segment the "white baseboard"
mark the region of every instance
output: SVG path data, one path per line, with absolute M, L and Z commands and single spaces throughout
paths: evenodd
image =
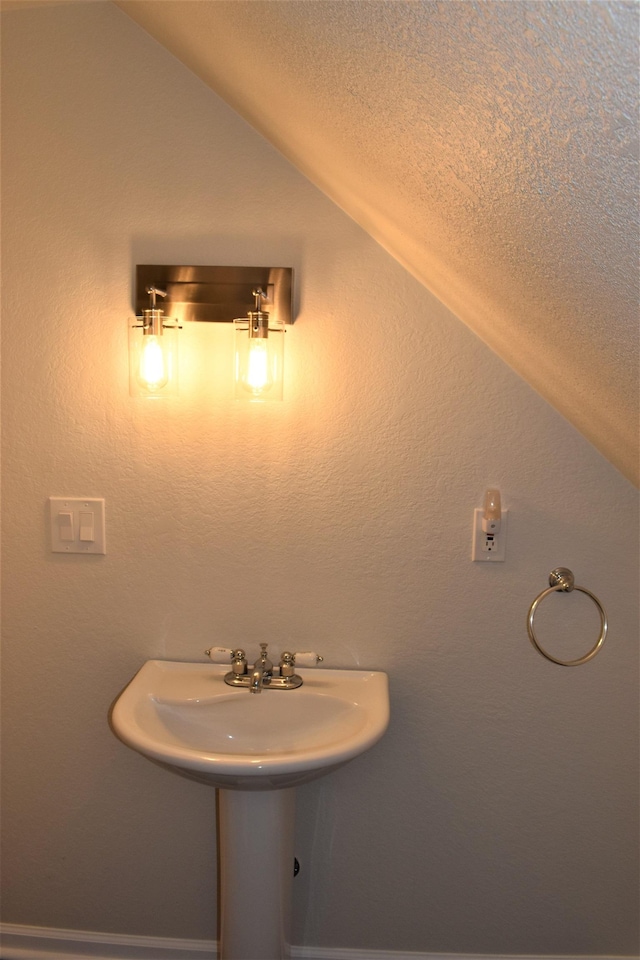
M 214 960 L 217 956 L 217 946 L 216 941 L 185 940 L 138 936 L 132 936 L 7 924 L 1 924 L 0 929 L 0 960 Z
M 132 936 L 7 924 L 1 924 L 0 929 L 0 960 L 217 960 L 217 945 L 216 941 L 170 939 L 142 936 Z M 566 957 L 507 956 L 439 954 L 416 952 L 293 946 L 291 950 L 291 960 L 640 960 L 635 957 Z

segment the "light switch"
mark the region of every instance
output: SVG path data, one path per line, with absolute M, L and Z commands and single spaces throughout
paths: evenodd
M 58 514 L 58 531 L 59 539 L 66 542 L 74 540 L 73 523 L 73 516 L 72 512 L 66 511 L 60 511 Z
M 94 542 L 94 513 L 87 511 L 80 511 L 79 516 L 80 527 L 79 528 L 79 540 L 85 542 Z
M 106 554 L 105 531 L 105 500 L 101 498 L 83 498 L 49 497 L 49 515 L 52 552 L 88 554 Z

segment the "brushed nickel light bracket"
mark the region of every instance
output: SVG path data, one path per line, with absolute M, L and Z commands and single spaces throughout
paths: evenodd
M 256 311 L 265 313 L 270 321 L 278 324 L 289 325 L 293 323 L 292 299 L 292 268 L 215 266 L 136 265 L 135 309 L 137 314 L 143 316 L 148 304 L 149 288 L 161 289 L 166 295 L 163 306 L 165 314 L 179 321 L 232 322 L 240 317 L 246 317 L 253 304 Z M 259 306 L 254 305 L 257 290 L 260 290 Z
M 150 296 L 150 306 L 144 308 L 141 313 L 136 319 L 140 321 L 137 326 L 143 330 L 143 335 L 156 336 L 162 335 L 164 329 L 177 327 L 181 328 L 179 322 L 172 319 L 170 320 L 164 316 L 164 310 L 157 307 L 156 296 L 166 297 L 166 291 L 156 286 L 148 286 L 145 292 Z
M 137 265 L 135 298 L 136 320 L 129 331 L 130 391 L 133 396 L 157 397 L 175 395 L 178 389 L 178 345 L 176 332 L 187 321 L 233 323 L 235 344 L 233 372 L 235 399 L 253 402 L 283 399 L 284 379 L 284 333 L 292 321 L 292 268 L 208 266 Z M 156 295 L 163 298 L 163 309 L 156 307 Z M 151 307 L 146 301 L 151 295 Z

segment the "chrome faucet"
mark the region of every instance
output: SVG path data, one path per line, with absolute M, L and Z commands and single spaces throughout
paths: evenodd
M 272 677 L 273 665 L 267 656 L 267 643 L 260 643 L 261 651 L 260 656 L 255 662 L 252 670 L 250 688 L 251 693 L 257 694 L 261 693 L 265 682 L 269 683 Z
M 296 689 L 302 685 L 303 680 L 295 671 L 295 662 L 296 654 L 287 651 L 283 652 L 276 669 L 267 654 L 267 643 L 260 643 L 261 651 L 252 668 L 248 666 L 244 649 L 227 650 L 220 648 L 213 648 L 204 652 L 211 656 L 230 655 L 232 668 L 224 677 L 224 682 L 231 686 L 249 687 L 251 693 L 261 693 L 264 688 L 286 690 Z M 314 665 L 323 661 L 322 657 L 314 653 L 297 654 L 307 659 L 307 665 Z

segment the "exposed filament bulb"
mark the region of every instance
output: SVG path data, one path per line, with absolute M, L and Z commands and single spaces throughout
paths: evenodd
M 156 391 L 167 385 L 169 377 L 160 339 L 157 335 L 151 335 L 144 336 L 137 378 L 140 385 L 150 391 Z

